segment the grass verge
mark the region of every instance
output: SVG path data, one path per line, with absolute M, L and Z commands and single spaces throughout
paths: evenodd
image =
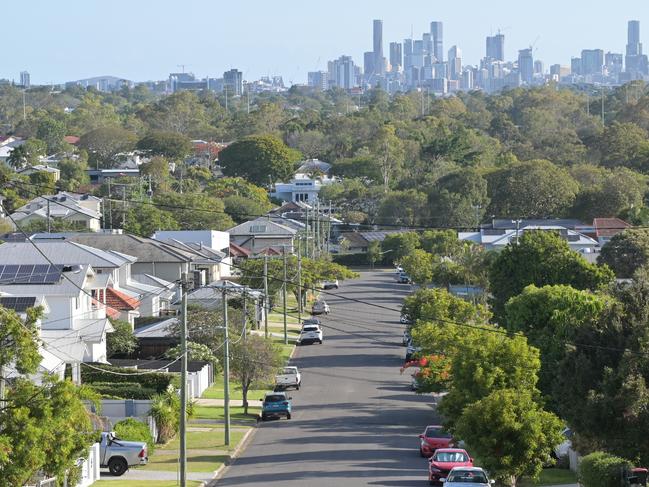
M 551 485 L 577 484 L 577 478 L 576 473 L 568 469 L 550 468 L 542 470 L 538 480 L 534 481 L 528 478 L 524 478 L 517 484 L 522 487 L 537 487 Z

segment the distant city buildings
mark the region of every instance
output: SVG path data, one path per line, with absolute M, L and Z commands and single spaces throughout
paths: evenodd
M 31 84 L 30 80 L 30 76 L 29 72 L 25 71 L 21 71 L 20 74 L 20 85 L 24 88 L 29 88 Z

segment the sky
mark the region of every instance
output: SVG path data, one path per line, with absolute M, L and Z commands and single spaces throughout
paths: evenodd
M 253 80 L 265 75 L 282 75 L 286 84 L 306 82 L 307 71 L 326 70 L 327 61 L 343 55 L 352 55 L 356 63 L 362 65 L 363 53 L 372 49 L 372 19 L 383 19 L 384 54 L 388 57 L 388 43 L 428 32 L 432 20 L 444 22 L 444 55 L 453 44 L 462 50 L 463 64 L 477 64 L 485 54 L 485 37 L 501 29 L 505 35 L 506 59 L 516 59 L 518 49 L 535 46 L 534 58 L 543 60 L 546 66 L 557 63 L 569 65 L 571 57 L 580 55 L 582 49 L 602 48 L 606 51 L 624 53 L 628 20 L 641 20 L 641 39 L 649 52 L 649 3 L 645 0 L 464 0 L 274 0 L 57 0 L 24 0 L 13 10 L 16 20 L 2 22 L 6 53 L 0 65 L 0 78 L 19 80 L 19 71 L 30 71 L 32 84 L 60 83 L 94 76 L 109 75 L 139 81 L 167 79 L 169 72 L 182 71 L 181 65 L 198 77 L 221 77 L 223 72 L 234 67 L 244 72 L 244 79 Z

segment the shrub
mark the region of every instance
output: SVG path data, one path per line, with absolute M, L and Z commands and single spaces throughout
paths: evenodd
M 169 385 L 178 381 L 174 374 L 164 373 L 151 373 L 143 374 L 139 371 L 131 369 L 95 364 L 96 366 L 91 369 L 86 367 L 82 368 L 81 379 L 82 377 L 82 383 L 91 385 L 95 383 L 138 383 L 144 388 L 154 389 L 156 392 L 161 393 L 165 391 Z M 127 375 L 115 375 L 106 371 L 117 372 Z
M 333 254 L 332 257 L 333 262 L 341 265 L 352 266 L 368 266 L 369 262 L 367 253 L 355 253 L 353 254 Z
M 133 418 L 127 418 L 116 423 L 114 427 L 115 432 L 118 438 L 128 441 L 141 441 L 147 443 L 148 451 L 149 455 L 153 453 L 155 449 L 155 442 L 148 425 Z
M 619 487 L 622 481 L 621 474 L 623 469 L 632 467 L 631 462 L 622 458 L 614 456 L 604 452 L 599 451 L 590 454 L 582 458 L 578 471 L 579 482 L 585 487 Z
M 99 382 L 85 384 L 103 397 L 111 396 L 113 398 L 144 400 L 149 399 L 159 392 L 152 388 L 144 387 L 140 384 L 131 382 L 125 383 Z
M 152 404 L 149 413 L 155 420 L 158 430 L 158 436 L 157 441 L 160 443 L 165 443 L 175 436 L 179 429 L 180 403 L 180 398 L 172 386 L 169 389 L 162 393 L 155 395 L 152 399 Z

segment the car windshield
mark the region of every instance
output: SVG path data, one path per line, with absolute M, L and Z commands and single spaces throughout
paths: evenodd
M 305 326 L 303 329 L 303 331 L 307 332 L 318 331 L 318 327 L 316 326 Z
M 265 402 L 278 402 L 285 401 L 286 399 L 286 397 L 282 395 L 269 395 L 265 397 Z
M 477 483 L 486 484 L 488 483 L 486 476 L 483 472 L 477 471 L 459 470 L 455 470 L 447 477 L 447 482 Z
M 441 452 L 437 451 L 432 459 L 437 462 L 464 462 L 468 461 L 467 455 L 462 452 Z
M 426 431 L 425 436 L 428 438 L 451 438 L 451 435 L 447 433 L 443 432 L 441 428 L 428 428 Z

